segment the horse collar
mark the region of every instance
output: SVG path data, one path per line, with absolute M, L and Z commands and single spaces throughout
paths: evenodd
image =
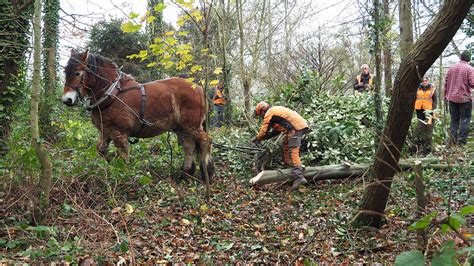
M 104 95 L 93 104 L 87 103 L 85 105 L 86 110 L 90 111 L 95 109 L 97 108 L 101 110 L 102 110 L 108 107 L 113 101 L 115 97 L 118 93 L 120 90 L 120 81 L 123 75 L 120 73 L 116 80 L 113 82 L 105 92 Z

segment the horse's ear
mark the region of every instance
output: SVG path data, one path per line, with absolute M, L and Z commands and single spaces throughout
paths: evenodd
M 87 63 L 87 62 L 89 55 L 89 49 L 86 49 L 88 50 L 84 51 L 80 58 L 81 62 L 86 63 Z
M 77 54 L 77 50 L 73 48 L 71 50 L 71 56 L 73 56 L 73 55 Z

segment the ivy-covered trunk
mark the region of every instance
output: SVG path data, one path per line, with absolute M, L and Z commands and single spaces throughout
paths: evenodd
M 385 93 L 389 98 L 392 94 L 392 62 L 392 43 L 390 35 L 392 23 L 392 18 L 390 11 L 390 0 L 383 0 L 383 16 L 384 26 L 382 38 L 383 53 L 384 71 L 384 77 Z
M 10 1 L 0 1 L 0 34 L 2 39 L 0 42 L 0 132 L 0 154 L 6 153 L 6 142 L 10 133 L 10 126 L 13 111 L 19 100 L 23 98 L 20 91 L 24 82 L 26 74 L 24 57 L 29 44 L 28 32 L 29 34 L 29 23 L 32 13 L 32 2 L 25 0 L 12 0 Z
M 394 173 L 397 169 L 401 151 L 407 135 L 413 113 L 416 96 L 416 87 L 420 81 L 419 76 L 423 76 L 429 68 L 446 47 L 461 25 L 474 0 L 446 0 L 443 6 L 434 20 L 411 48 L 401 64 L 394 83 L 394 94 L 391 101 L 386 124 L 383 133 L 383 137 L 376 153 L 373 169 L 373 175 L 361 201 L 361 206 L 353 222 L 357 226 L 367 226 L 380 227 L 386 206 Z
M 59 0 L 44 0 L 43 35 L 43 67 L 44 93 L 43 102 L 40 108 L 40 122 L 41 130 L 49 139 L 55 135 L 51 127 L 51 115 L 54 104 L 58 101 L 57 79 L 58 59 L 57 54 L 59 38 L 59 14 L 60 4 Z

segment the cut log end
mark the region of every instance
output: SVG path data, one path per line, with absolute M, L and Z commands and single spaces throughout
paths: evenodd
M 263 175 L 264 173 L 264 171 L 262 171 L 254 177 L 250 179 L 250 182 L 252 185 L 258 182 Z

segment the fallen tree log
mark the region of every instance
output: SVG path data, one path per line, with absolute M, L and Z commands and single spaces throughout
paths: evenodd
M 371 165 L 367 164 L 356 164 L 352 165 L 348 164 L 342 164 L 338 165 L 332 165 L 312 167 L 306 167 L 304 170 L 304 175 L 308 182 L 313 183 L 320 180 L 341 179 L 359 177 L 366 173 L 370 170 Z M 263 185 L 278 182 L 290 181 L 291 177 L 291 169 L 280 169 L 278 170 L 264 170 L 254 177 L 250 179 L 250 183 L 254 185 Z M 460 166 L 457 164 L 450 165 L 437 163 L 437 159 L 431 158 L 427 160 L 417 160 L 422 162 L 422 167 L 425 169 L 446 170 Z M 412 169 L 416 159 L 408 160 L 399 164 L 401 170 L 404 171 Z

